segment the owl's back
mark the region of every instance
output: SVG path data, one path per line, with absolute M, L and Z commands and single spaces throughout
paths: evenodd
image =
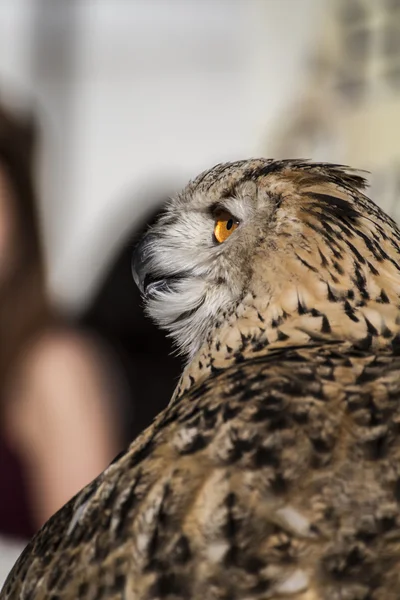
M 2 600 L 83 599 L 177 599 L 240 600 L 288 597 L 300 600 L 395 600 L 400 594 L 400 439 L 398 433 L 400 418 L 400 356 L 382 352 L 374 355 L 350 346 L 331 343 L 319 348 L 295 348 L 248 360 L 237 359 L 236 365 L 222 371 L 215 369 L 213 375 L 171 403 L 150 428 L 96 480 L 51 519 L 29 545 L 12 572 L 1 594 Z

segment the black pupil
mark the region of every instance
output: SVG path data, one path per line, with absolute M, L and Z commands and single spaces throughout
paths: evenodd
M 233 219 L 231 219 L 227 222 L 226 229 L 229 230 L 232 228 L 233 224 Z

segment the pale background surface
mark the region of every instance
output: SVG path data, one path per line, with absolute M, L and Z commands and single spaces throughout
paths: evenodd
M 199 171 L 217 162 L 263 153 L 263 142 L 301 81 L 305 58 L 313 41 L 312 34 L 325 4 L 324 0 L 123 0 L 0 0 L 0 89 L 6 97 L 12 89 L 35 101 L 41 110 L 46 139 L 42 164 L 43 220 L 51 290 L 58 301 L 69 308 L 80 309 L 90 294 L 112 253 L 113 247 L 149 204 L 157 202 L 165 192 L 170 193 Z
M 0 537 L 0 590 L 7 576 L 17 559 L 21 553 L 25 546 L 25 543 L 16 541 L 11 539 L 7 538 Z

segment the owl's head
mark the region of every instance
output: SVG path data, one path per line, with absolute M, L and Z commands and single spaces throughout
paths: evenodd
M 203 173 L 187 186 L 179 196 L 169 202 L 156 224 L 144 236 L 136 249 L 133 260 L 134 279 L 144 295 L 147 312 L 158 324 L 172 335 L 181 350 L 192 357 L 206 339 L 208 334 L 229 319 L 246 318 L 246 305 L 255 309 L 261 322 L 276 328 L 291 316 L 307 315 L 322 322 L 322 332 L 326 335 L 335 329 L 329 318 L 328 304 L 337 305 L 346 317 L 356 324 L 356 310 L 371 304 L 398 302 L 400 290 L 400 234 L 395 224 L 376 205 L 363 195 L 364 179 L 353 171 L 340 166 L 298 161 L 279 161 L 256 159 L 218 165 Z

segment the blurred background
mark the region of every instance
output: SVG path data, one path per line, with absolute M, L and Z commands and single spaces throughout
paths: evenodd
M 395 218 L 399 218 L 400 154 L 400 0 L 0 0 L 0 102 L 6 107 L 0 117 L 0 350 L 0 541 L 0 585 L 25 542 L 52 513 L 98 473 L 167 404 L 182 367 L 179 357 L 171 355 L 171 344 L 142 314 L 140 299 L 129 272 L 134 239 L 156 215 L 165 200 L 199 172 L 217 162 L 251 156 L 296 157 L 345 163 L 371 171 L 372 197 Z
M 150 0 L 0 0 L 0 73 L 5 94 L 9 86 L 22 92 L 22 98 L 39 110 L 45 136 L 41 174 L 42 194 L 42 216 L 51 290 L 59 302 L 80 309 L 88 297 L 118 239 L 129 230 L 131 219 L 140 216 L 149 204 L 157 204 L 160 194 L 170 193 L 213 162 L 261 152 L 269 129 L 302 79 L 299 69 L 310 47 L 324 1 L 302 0 Z

